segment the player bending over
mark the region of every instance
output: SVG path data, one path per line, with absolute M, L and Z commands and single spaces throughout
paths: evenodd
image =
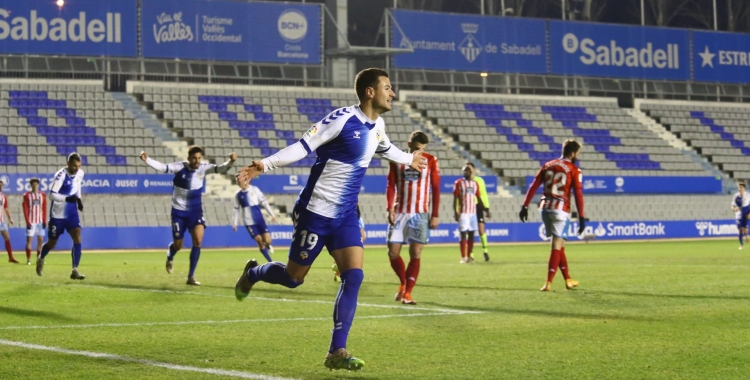
M 566 140 L 563 144 L 563 157 L 547 162 L 537 173 L 531 186 L 528 190 L 519 216 L 522 222 L 528 221 L 528 206 L 540 185 L 544 184 L 544 193 L 540 206 L 542 219 L 545 227 L 547 237 L 552 237 L 551 244 L 551 253 L 548 264 L 548 273 L 546 282 L 541 291 L 550 291 L 552 282 L 558 267 L 563 273 L 567 289 L 575 288 L 580 283 L 570 278 L 564 244 L 568 237 L 568 230 L 570 222 L 571 194 L 573 190 L 579 217 L 579 235 L 585 230 L 584 206 L 582 188 L 582 172 L 574 165 L 580 154 L 581 144 L 574 140 Z
M 154 169 L 162 173 L 174 174 L 171 219 L 173 240 L 168 247 L 166 262 L 166 269 L 169 274 L 173 273 L 173 260 L 177 252 L 182 249 L 185 231 L 189 231 L 192 239 L 192 246 L 190 254 L 190 268 L 186 284 L 200 286 L 199 282 L 195 280 L 194 275 L 200 256 L 205 227 L 202 205 L 202 193 L 206 174 L 215 173 L 225 174 L 237 159 L 236 153 L 232 152 L 229 156 L 229 161 L 219 165 L 201 162 L 203 155 L 203 149 L 198 146 L 191 146 L 188 151 L 187 161 L 165 164 L 149 158 L 147 152 L 141 152 L 140 159 Z
M 46 208 L 47 208 L 46 196 L 43 192 L 39 191 L 39 180 L 33 177 L 30 181 L 31 191 L 25 193 L 23 197 L 23 210 L 27 228 L 26 233 L 26 247 L 27 265 L 31 264 L 30 258 L 31 258 L 32 243 L 33 237 L 37 237 L 37 258 L 40 254 L 45 234 L 47 214 Z
M 74 280 L 82 280 L 86 277 L 77 271 L 81 259 L 82 253 L 81 227 L 79 213 L 83 211 L 83 204 L 81 198 L 81 188 L 85 174 L 81 168 L 81 156 L 76 153 L 71 153 L 67 158 L 67 166 L 56 172 L 49 195 L 51 202 L 50 220 L 48 224 L 49 240 L 43 245 L 36 263 L 36 272 L 38 276 L 42 276 L 46 256 L 56 245 L 59 238 L 67 231 L 70 235 L 73 242 L 72 253 L 72 270 L 70 278 Z
M 9 209 L 9 205 L 7 197 L 2 191 L 4 183 L 0 180 L 0 208 L 3 210 L 0 213 L 0 234 L 3 238 L 5 242 L 5 247 L 8 254 L 10 264 L 11 263 L 19 263 L 13 256 L 9 233 L 8 230 L 8 226 L 5 222 L 4 218 L 7 216 L 9 225 L 13 225 L 13 221 Z
M 244 226 L 250 235 L 258 245 L 261 252 L 268 262 L 273 261 L 270 256 L 273 252 L 271 236 L 261 211 L 261 206 L 266 209 L 274 222 L 276 221 L 273 210 L 258 187 L 249 184 L 238 183 L 240 188 L 235 195 L 234 202 L 233 230 L 237 232 L 238 216 L 241 215 Z
M 388 238 L 388 254 L 392 268 L 400 280 L 400 285 L 394 301 L 405 304 L 416 304 L 411 295 L 419 274 L 421 254 L 423 247 L 429 242 L 429 229 L 434 229 L 438 227 L 438 217 L 440 193 L 440 176 L 438 160 L 433 156 L 426 153 L 422 155 L 427 159 L 427 167 L 418 172 L 407 165 L 391 163 L 387 179 L 387 205 L 389 229 Z M 424 150 L 429 142 L 428 136 L 423 131 L 416 131 L 411 134 L 408 144 L 410 151 Z M 406 269 L 400 254 L 402 245 L 408 243 L 410 260 Z M 432 200 L 430 209 L 430 195 Z
M 300 194 L 293 210 L 294 233 L 287 264 L 273 262 L 258 266 L 255 260 L 249 260 L 235 286 L 235 294 L 238 300 L 246 298 L 254 284 L 260 281 L 292 288 L 301 285 L 312 264 L 323 248 L 327 248 L 341 272 L 341 285 L 334 304 L 332 338 L 324 364 L 329 369 L 360 370 L 365 362 L 354 357 L 346 351 L 347 338 L 354 318 L 359 290 L 364 277 L 362 269 L 364 253 L 356 209 L 361 183 L 374 153 L 388 160 L 409 165 L 420 172 L 425 166 L 421 151 L 408 154 L 392 146 L 385 132 L 385 126 L 381 115 L 391 110 L 391 102 L 395 96 L 386 72 L 379 69 L 367 69 L 360 72 L 355 79 L 355 89 L 361 104 L 336 110 L 310 128 L 298 142 L 239 171 L 237 181 L 247 183 L 249 179 L 265 172 L 297 162 L 315 150 L 318 156 L 306 185 Z
M 746 185 L 743 183 L 738 183 L 738 193 L 735 194 L 731 206 L 736 216 L 737 227 L 739 232 L 740 250 L 743 249 L 745 240 L 747 240 L 748 230 L 748 219 L 750 216 L 750 195 L 746 191 Z

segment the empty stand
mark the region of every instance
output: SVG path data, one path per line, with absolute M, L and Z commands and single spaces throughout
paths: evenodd
M 561 153 L 561 144 L 565 139 L 574 138 L 584 143 L 580 166 L 589 175 L 648 176 L 710 176 L 702 167 L 658 137 L 619 107 L 614 99 L 495 95 L 458 94 L 442 95 L 435 93 L 403 91 L 402 96 L 417 109 L 423 111 L 425 116 L 436 121 L 439 127 L 459 141 L 463 147 L 492 167 L 498 175 L 517 183 L 524 182 L 512 180 L 534 175 L 542 163 L 559 157 Z
M 207 148 L 209 156 L 215 151 L 235 150 L 242 158 L 258 158 L 270 155 L 299 140 L 312 124 L 319 121 L 338 108 L 352 105 L 358 102 L 352 90 L 278 87 L 182 84 L 164 83 L 134 82 L 129 88 L 139 100 L 152 107 L 170 126 L 183 135 L 184 139 Z M 388 135 L 392 142 L 402 149 L 407 149 L 406 143 L 411 132 L 421 128 L 395 106 L 393 111 L 383 115 Z M 444 173 L 459 175 L 463 160 L 449 148 L 434 140 L 428 148 L 429 152 L 436 155 L 441 162 Z M 291 167 L 278 169 L 280 174 L 307 174 L 316 157 L 314 153 Z M 387 161 L 374 156 L 367 174 L 387 174 Z
M 642 101 L 640 108 L 714 164 L 718 169 L 737 179 L 750 179 L 750 129 L 748 125 L 750 118 L 750 106 L 743 104 L 729 104 L 679 101 Z
M 85 173 L 146 173 L 150 170 L 144 165 L 138 165 L 138 153 L 146 149 L 157 159 L 173 161 L 171 155 L 151 132 L 135 121 L 129 111 L 125 111 L 120 103 L 114 100 L 111 93 L 104 92 L 100 81 L 30 80 L 0 80 L 0 167 L 9 173 L 53 173 L 65 164 L 65 155 L 75 151 L 82 155 Z

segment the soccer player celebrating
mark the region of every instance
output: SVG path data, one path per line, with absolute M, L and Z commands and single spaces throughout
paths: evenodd
M 456 180 L 454 184 L 454 200 L 453 204 L 458 204 L 458 208 L 455 212 L 454 218 L 459 224 L 459 230 L 461 234 L 461 238 L 460 245 L 462 258 L 460 263 L 474 263 L 472 256 L 474 240 L 474 234 L 477 229 L 477 218 L 476 207 L 485 208 L 479 192 L 478 184 L 473 179 L 473 166 L 465 165 L 462 170 L 464 178 Z
M 390 161 L 408 165 L 419 172 L 426 167 L 421 151 L 406 153 L 392 146 L 385 132 L 385 126 L 381 115 L 391 110 L 394 93 L 386 72 L 380 69 L 366 69 L 356 75 L 355 90 L 360 101 L 358 105 L 338 109 L 310 128 L 298 142 L 239 171 L 237 178 L 239 182 L 247 183 L 249 179 L 265 172 L 297 162 L 315 150 L 318 157 L 311 170 L 310 178 L 298 198 L 293 211 L 294 233 L 287 264 L 273 262 L 258 266 L 255 260 L 249 260 L 235 286 L 235 294 L 238 300 L 246 299 L 254 284 L 260 281 L 295 288 L 302 284 L 313 262 L 325 246 L 335 261 L 341 274 L 341 285 L 334 304 L 332 338 L 324 364 L 329 369 L 360 370 L 365 363 L 346 351 L 347 338 L 355 314 L 359 289 L 364 277 L 362 269 L 364 253 L 356 209 L 361 183 L 374 153 Z
M 412 298 L 411 293 L 416 283 L 419 272 L 422 248 L 429 242 L 429 229 L 434 229 L 438 227 L 438 216 L 440 193 L 440 175 L 438 161 L 434 156 L 424 153 L 423 157 L 427 158 L 427 167 L 418 172 L 407 165 L 391 163 L 387 180 L 387 189 L 386 193 L 389 228 L 388 239 L 388 254 L 392 268 L 401 282 L 394 300 L 405 304 L 417 304 Z M 416 131 L 411 134 L 408 145 L 411 152 L 424 149 L 430 141 L 428 137 L 423 131 Z M 406 269 L 400 254 L 402 246 L 405 242 L 409 244 L 410 261 Z M 432 201 L 430 210 L 430 192 Z
M 261 211 L 261 206 L 266 209 L 274 222 L 276 221 L 273 210 L 258 187 L 248 184 L 238 183 L 240 188 L 235 195 L 234 202 L 233 230 L 237 231 L 238 216 L 241 214 L 244 225 L 250 235 L 258 245 L 261 252 L 268 262 L 273 261 L 270 255 L 273 251 L 271 244 L 271 237 Z
M 31 191 L 25 193 L 23 197 L 23 210 L 27 228 L 26 235 L 26 247 L 27 265 L 31 264 L 30 258 L 31 258 L 32 243 L 33 237 L 37 237 L 37 257 L 39 256 L 45 234 L 47 214 L 46 209 L 46 196 L 43 192 L 39 191 L 39 180 L 33 177 L 30 181 Z
M 7 197 L 2 191 L 4 183 L 0 180 L 0 207 L 3 211 L 0 214 L 0 232 L 5 242 L 5 247 L 8 254 L 10 264 L 11 263 L 18 263 L 18 261 L 13 257 L 12 248 L 8 231 L 8 224 L 5 223 L 4 217 L 7 216 L 9 225 L 14 225 L 9 209 L 9 205 Z
M 194 275 L 200 256 L 201 248 L 205 227 L 202 205 L 202 193 L 204 185 L 204 180 L 207 173 L 226 173 L 237 159 L 236 153 L 232 152 L 229 156 L 229 160 L 221 165 L 202 163 L 203 149 L 198 146 L 191 146 L 188 150 L 187 161 L 165 164 L 150 158 L 146 152 L 141 152 L 140 159 L 159 172 L 174 174 L 171 217 L 173 242 L 169 244 L 166 261 L 166 269 L 169 274 L 173 272 L 173 258 L 183 245 L 185 231 L 189 230 L 192 240 L 192 246 L 190 254 L 190 268 L 186 284 L 200 286 L 199 282 L 195 280 Z
M 49 196 L 51 203 L 50 219 L 48 224 L 49 238 L 42 248 L 36 263 L 36 272 L 38 276 L 42 276 L 46 256 L 55 247 L 58 240 L 66 231 L 70 234 L 73 244 L 71 253 L 72 261 L 72 270 L 70 278 L 74 280 L 82 280 L 86 277 L 78 272 L 78 267 L 82 256 L 81 243 L 81 226 L 78 212 L 83 212 L 83 204 L 81 198 L 81 188 L 83 183 L 84 173 L 81 167 L 81 156 L 74 152 L 67 156 L 67 165 L 55 173 Z
M 471 167 L 474 174 L 472 178 L 478 185 L 480 195 L 479 198 L 483 203 L 484 207 L 477 207 L 476 209 L 479 235 L 483 250 L 483 253 L 485 261 L 489 261 L 487 237 L 485 231 L 485 213 L 487 220 L 491 218 L 489 199 L 487 194 L 485 182 L 482 177 L 476 175 L 476 169 L 473 163 L 469 162 L 465 164 Z
M 568 237 L 568 227 L 570 223 L 571 197 L 573 191 L 579 216 L 579 225 L 578 234 L 582 234 L 585 228 L 584 207 L 582 188 L 582 173 L 575 165 L 581 151 L 581 144 L 574 140 L 566 140 L 563 144 L 563 154 L 561 158 L 550 161 L 543 165 L 536 175 L 527 193 L 519 216 L 522 222 L 528 221 L 528 206 L 540 185 L 544 184 L 544 193 L 540 206 L 542 219 L 545 227 L 547 237 L 551 237 L 551 253 L 548 265 L 548 276 L 545 284 L 540 290 L 545 291 L 550 291 L 552 282 L 558 268 L 563 272 L 567 289 L 575 288 L 580 283 L 570 278 L 564 244 Z
M 742 182 L 738 184 L 738 193 L 735 194 L 731 205 L 736 214 L 736 218 L 739 235 L 740 246 L 739 249 L 742 250 L 744 246 L 744 242 L 747 238 L 748 232 L 748 219 L 750 216 L 750 195 L 746 191 L 746 185 Z M 745 239 L 742 239 L 744 235 Z

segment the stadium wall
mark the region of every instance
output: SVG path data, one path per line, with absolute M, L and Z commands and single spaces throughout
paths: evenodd
M 734 220 L 685 220 L 681 221 L 648 221 L 618 222 L 590 221 L 583 235 L 600 240 L 634 240 L 730 237 L 737 236 L 738 231 Z M 83 227 L 82 232 L 84 249 L 143 249 L 166 248 L 171 240 L 171 231 L 169 227 Z M 543 223 L 488 223 L 485 228 L 490 243 L 517 243 L 542 242 L 547 240 Z M 254 250 L 255 244 L 241 226 L 236 233 L 228 226 L 209 226 L 206 230 L 202 248 L 231 248 L 248 247 Z M 459 241 L 458 225 L 454 223 L 447 223 L 430 232 L 430 243 L 455 243 Z M 274 245 L 281 246 L 290 246 L 294 226 L 288 225 L 273 225 L 268 227 L 271 232 Z M 366 226 L 367 236 L 366 246 L 373 245 L 382 245 L 386 243 L 388 226 L 384 224 L 374 224 Z M 22 250 L 26 230 L 21 228 L 10 228 L 10 234 L 15 250 Z M 59 240 L 56 250 L 68 250 L 72 248 L 71 240 L 64 236 Z M 570 224 L 568 232 L 572 240 L 583 240 L 584 236 L 576 236 L 578 225 L 576 221 Z M 185 238 L 185 248 L 191 247 L 190 238 Z

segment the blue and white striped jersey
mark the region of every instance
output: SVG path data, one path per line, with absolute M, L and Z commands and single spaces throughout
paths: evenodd
M 78 213 L 76 203 L 68 203 L 64 201 L 64 197 L 73 196 L 81 197 L 81 188 L 83 183 L 84 171 L 80 168 L 75 175 L 70 175 L 66 166 L 55 173 L 50 191 L 51 208 L 50 217 L 56 219 L 63 219 L 67 218 L 69 214 L 73 214 Z
M 745 192 L 743 197 L 738 191 L 734 196 L 732 202 L 732 206 L 738 208 L 739 210 L 737 215 L 745 215 L 750 213 L 750 193 Z
M 164 164 L 154 160 L 149 157 L 146 162 L 151 167 L 161 172 L 174 174 L 173 185 L 172 208 L 176 210 L 192 212 L 202 212 L 202 193 L 204 186 L 204 181 L 207 173 L 225 173 L 228 168 L 226 164 L 220 166 L 208 163 L 201 163 L 198 169 L 192 170 L 189 166 L 188 162 L 180 162 Z
M 355 211 L 362 182 L 373 155 L 377 153 L 387 155 L 398 148 L 392 146 L 385 132 L 385 125 L 383 119 L 372 120 L 363 114 L 358 105 L 337 109 L 315 125 L 305 133 L 300 141 L 308 153 L 316 151 L 317 159 L 311 170 L 307 184 L 300 194 L 298 201 L 301 206 L 314 213 L 331 218 L 336 218 L 347 213 Z M 411 155 L 403 153 L 400 158 L 411 160 Z
M 234 205 L 235 213 L 239 212 L 242 221 L 244 225 L 249 226 L 254 225 L 263 220 L 261 206 L 270 211 L 270 206 L 259 188 L 251 185 L 246 189 L 241 189 L 236 192 L 234 199 Z M 234 225 L 237 225 L 236 216 Z

